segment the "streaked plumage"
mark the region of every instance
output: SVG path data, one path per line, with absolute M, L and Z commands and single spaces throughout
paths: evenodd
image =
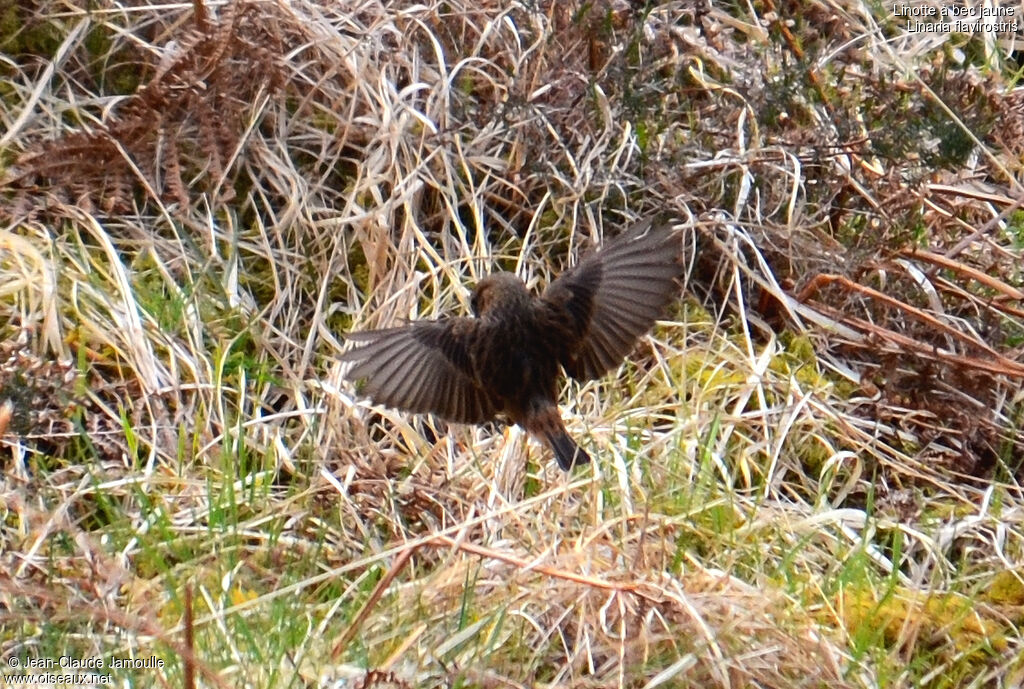
M 557 407 L 558 366 L 579 381 L 597 378 L 618 365 L 678 293 L 681 242 L 668 225 L 639 222 L 552 282 L 539 298 L 531 295 L 522 281 L 511 273 L 495 273 L 479 281 L 472 298 L 474 317 L 456 317 L 430 321 L 415 321 L 399 327 L 353 333 L 347 336 L 356 346 L 341 356 L 343 361 L 356 362 L 346 376 L 363 384 L 360 391 L 379 404 L 419 413 L 432 413 L 450 421 L 479 424 L 504 415 L 550 446 L 563 470 L 591 460 L 567 434 Z

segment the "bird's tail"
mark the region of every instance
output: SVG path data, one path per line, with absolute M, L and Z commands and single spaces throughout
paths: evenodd
M 575 466 L 589 463 L 591 459 L 589 455 L 579 447 L 563 428 L 556 432 L 550 433 L 545 438 L 554 452 L 560 468 L 567 471 Z
M 556 406 L 552 405 L 545 407 L 534 413 L 529 414 L 525 424 L 527 430 L 547 443 L 553 451 L 561 469 L 567 471 L 577 465 L 589 463 L 592 459 L 567 433 Z

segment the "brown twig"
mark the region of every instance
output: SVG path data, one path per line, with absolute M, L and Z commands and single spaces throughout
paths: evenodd
M 348 645 L 355 636 L 381 597 L 397 575 L 404 569 L 412 555 L 420 546 L 413 545 L 399 552 L 395 561 L 391 567 L 378 583 L 349 626 L 342 634 L 332 649 L 332 659 L 336 660 L 340 654 Z
M 1012 299 L 1019 300 L 1024 300 L 1024 293 L 1000 280 L 994 276 L 980 271 L 953 259 L 948 254 L 944 255 L 921 249 L 912 249 L 899 252 L 901 256 L 913 259 L 919 259 L 937 266 L 949 269 L 976 281 L 1001 293 Z
M 562 569 L 533 563 L 513 555 L 469 543 L 457 541 L 447 536 L 438 536 L 431 543 L 453 548 L 469 553 L 507 563 L 524 570 L 536 571 L 548 576 L 584 585 L 593 588 L 611 591 L 631 593 L 654 602 L 660 602 L 658 598 L 641 590 L 641 585 L 636 583 L 620 583 L 578 574 Z
M 841 275 L 827 274 L 819 274 L 803 289 L 798 297 L 799 301 L 805 302 L 826 284 L 838 283 L 848 290 L 860 293 L 882 303 L 897 309 L 970 347 L 982 350 L 997 361 L 1004 362 L 1008 369 L 1007 374 L 1015 375 L 1009 371 L 1015 370 L 1019 371 L 1018 375 L 1024 375 L 1024 366 L 1006 359 L 986 344 L 963 333 L 926 312 L 876 290 L 853 281 Z M 869 323 L 861 321 L 880 333 L 884 331 L 896 334 Z M 918 343 L 923 347 L 933 348 L 931 346 Z M 916 342 L 910 338 L 905 338 L 909 341 Z

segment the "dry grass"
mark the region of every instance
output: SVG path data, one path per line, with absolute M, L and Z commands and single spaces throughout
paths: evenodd
M 1019 208 L 1024 119 L 1007 35 L 917 35 L 869 4 L 853 2 L 736 6 L 521 3 L 246 2 L 166 5 L 63 2 L 14 4 L 2 12 L 0 274 L 0 424 L 3 434 L 0 631 L 4 659 L 100 658 L 119 686 L 1017 687 L 1021 681 L 1024 528 L 1022 390 L 1024 212 Z M 616 374 L 595 383 L 567 385 L 564 411 L 570 430 L 598 461 L 568 476 L 515 428 L 448 426 L 357 401 L 336 360 L 346 330 L 468 311 L 468 286 L 492 269 L 514 270 L 539 287 L 590 246 L 638 216 L 671 215 L 688 241 L 688 293 Z M 113 669 L 125 658 L 160 659 L 161 668 Z

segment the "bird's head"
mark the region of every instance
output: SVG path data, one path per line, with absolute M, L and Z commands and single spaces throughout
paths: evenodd
M 531 296 L 522 280 L 512 273 L 504 272 L 498 272 L 483 278 L 475 287 L 472 297 L 472 308 L 475 316 L 482 317 L 495 309 L 516 308 L 528 305 L 531 300 Z

